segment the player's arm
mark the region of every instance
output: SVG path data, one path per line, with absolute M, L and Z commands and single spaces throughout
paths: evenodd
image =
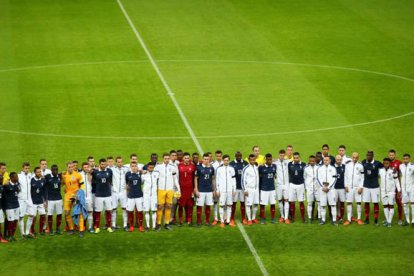
M 178 169 L 175 168 L 174 170 L 173 177 L 173 181 L 174 185 L 179 193 L 181 193 L 181 191 L 179 183 L 178 173 Z
M 337 173 L 333 175 L 331 181 L 331 182 L 328 187 L 329 190 L 333 188 L 336 183 L 339 176 Z M 334 169 L 336 173 L 336 169 L 334 167 Z
M 317 170 L 317 174 L 316 177 L 318 185 L 322 188 L 325 186 L 323 184 L 319 177 L 320 175 L 320 169 L 323 167 L 319 167 Z
M 195 189 L 194 187 L 194 192 L 197 198 L 198 197 L 199 197 L 198 185 L 199 179 L 198 175 L 196 174 L 194 178 L 194 185 Z
M 217 192 L 215 188 L 216 188 L 216 185 L 215 176 L 216 175 L 212 174 L 211 179 L 212 190 L 214 194 L 214 190 L 215 191 Z
M 397 193 L 398 191 L 397 196 L 400 197 L 401 195 L 401 187 L 400 182 L 398 176 L 397 172 L 396 174 L 395 172 L 394 178 L 394 182 L 397 189 Z
M 236 182 L 236 173 L 234 168 L 233 167 L 232 178 L 232 195 L 235 196 L 236 190 L 237 189 Z

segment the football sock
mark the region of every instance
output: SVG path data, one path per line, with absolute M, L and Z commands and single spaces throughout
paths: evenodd
M 152 212 L 152 224 L 154 229 L 156 227 L 156 223 L 157 213 L 153 211 Z
M 231 208 L 231 219 L 233 222 L 235 217 L 236 205 L 238 203 L 234 202 Z
M 112 216 L 111 212 L 112 213 L 111 211 L 105 211 L 106 217 L 106 224 L 107 228 L 111 227 L 111 222 Z
M 26 227 L 25 235 L 26 234 L 27 236 L 30 232 L 31 227 L 33 222 L 33 217 L 31 216 L 29 216 L 27 220 Z
M 295 219 L 295 202 L 290 202 L 290 209 L 289 211 L 291 215 L 292 219 Z
M 252 208 L 252 216 L 251 214 L 252 220 L 254 220 L 256 219 L 256 215 L 258 207 L 258 205 L 253 205 Z
M 410 218 L 409 209 L 409 205 L 406 203 L 403 204 L 404 213 L 406 218 L 406 222 L 409 223 L 410 223 Z
M 220 220 L 223 224 L 224 222 L 224 207 L 222 206 L 219 207 Z
M 178 214 L 179 222 L 182 223 L 183 215 L 183 208 L 182 207 L 178 207 Z
M 375 219 L 377 220 L 379 216 L 379 205 L 378 203 L 374 203 L 374 219 Z
M 311 219 L 312 219 L 312 215 L 313 207 L 312 209 L 313 205 L 313 202 L 308 202 L 307 208 L 308 218 Z
M 348 221 L 352 221 L 352 204 L 348 204 L 347 207 L 347 217 Z
M 284 204 L 284 215 L 283 217 L 284 219 L 288 219 L 289 217 L 290 203 L 287 201 L 285 201 Z
M 345 208 L 345 204 L 344 202 L 340 202 L 340 219 L 343 219 L 344 218 Z
M 209 223 L 210 221 L 211 211 L 210 206 L 205 206 L 205 213 L 206 219 L 206 223 Z
M 226 217 L 226 222 L 229 223 L 231 218 L 232 208 L 229 206 L 227 206 L 226 211 L 227 216 Z
M 260 205 L 260 218 L 263 219 L 266 217 L 264 215 L 265 211 L 265 206 L 264 205 Z
M 362 212 L 362 206 L 361 204 L 357 204 L 357 219 L 360 220 L 361 220 Z
M 218 203 L 216 202 L 214 202 L 214 207 L 213 205 L 214 211 L 214 220 L 218 221 Z
M 401 199 L 397 199 L 396 202 L 397 200 L 398 214 L 398 220 L 402 220 L 403 209 L 402 208 L 402 203 Z
M 90 212 L 89 211 L 87 220 L 88 222 L 88 228 L 91 228 L 92 230 L 93 226 L 93 214 L 94 213 Z
M 134 211 L 128 211 L 128 222 L 130 227 L 133 227 L 134 225 Z
M 117 214 L 117 210 L 115 209 L 116 210 L 112 210 L 111 213 L 112 227 L 115 227 L 116 225 Z
M 305 219 L 305 211 L 304 202 L 300 202 L 300 211 L 302 220 Z
M 162 218 L 163 214 L 163 210 L 162 208 L 158 208 L 157 213 L 157 224 L 160 225 L 161 225 Z
M 283 219 L 284 217 L 284 206 L 283 201 L 279 201 L 278 204 L 280 215 Z
M 148 229 L 150 226 L 150 216 L 149 212 L 145 212 L 145 216 L 146 226 Z
M 412 223 L 414 223 L 414 204 L 411 204 L 412 216 Z
M 127 213 L 126 209 L 122 209 L 123 226 L 124 227 L 128 226 L 127 225 Z
M 240 205 L 242 220 L 246 219 L 246 212 L 245 203 L 243 202 L 241 202 Z
M 388 206 L 384 206 L 383 211 L 384 209 L 384 215 L 387 222 L 389 222 L 389 215 L 390 211 L 389 213 L 390 210 Z
M 337 218 L 337 212 L 336 205 L 332 206 L 331 207 L 332 221 L 335 222 L 336 222 Z
M 271 205 L 270 209 L 271 211 L 271 219 L 275 219 L 276 208 L 275 205 Z
M 322 208 L 320 202 L 317 202 L 318 217 L 318 219 L 321 219 L 322 216 L 321 211 L 322 213 Z
M 201 224 L 201 220 L 202 208 L 201 206 L 197 206 L 196 212 L 197 214 L 197 224 Z
M 24 216 L 22 219 L 22 216 L 19 220 L 19 226 L 21 235 L 25 235 L 24 220 Z
M 95 228 L 100 228 L 100 222 L 101 216 L 101 212 L 95 212 L 95 218 L 94 216 L 95 220 Z
M 250 221 L 252 220 L 251 215 L 251 206 L 246 206 L 246 212 L 247 220 Z
M 53 215 L 49 215 L 48 218 L 48 223 L 49 231 L 52 231 L 53 229 Z
M 365 203 L 364 205 L 365 211 L 365 220 L 369 220 L 370 206 L 370 204 L 369 203 Z
M 391 223 L 392 223 L 392 221 L 394 213 L 394 208 L 393 206 L 389 206 L 389 207 L 388 222 Z
M 65 216 L 66 220 L 66 223 L 69 229 L 69 230 L 73 230 L 74 228 L 72 217 L 71 215 L 67 215 Z
M 326 207 L 321 207 L 321 217 L 322 221 L 326 221 Z
M 167 206 L 165 209 L 165 224 L 169 224 L 171 216 L 171 206 Z

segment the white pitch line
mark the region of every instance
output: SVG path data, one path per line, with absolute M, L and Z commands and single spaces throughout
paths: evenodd
M 254 247 L 250 239 L 245 230 L 243 225 L 238 220 L 236 223 L 241 233 L 247 244 L 257 263 L 259 267 L 262 272 L 262 274 L 266 276 L 269 275 L 260 257 Z
M 144 41 L 139 33 L 136 28 L 120 0 L 116 0 L 122 12 L 136 37 L 146 54 L 158 76 L 165 88 L 174 105 L 182 120 L 186 128 L 198 150 L 202 155 L 203 151 L 201 146 L 190 125 L 179 104 L 175 97 L 173 92 L 168 84 L 165 79 L 152 55 L 148 49 Z

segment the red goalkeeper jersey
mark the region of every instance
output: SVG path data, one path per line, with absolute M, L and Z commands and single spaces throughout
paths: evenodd
M 186 194 L 190 194 L 193 192 L 194 188 L 194 179 L 196 168 L 195 164 L 190 163 L 187 165 L 183 164 L 185 163 L 181 163 L 178 165 L 179 175 L 179 182 L 182 195 Z

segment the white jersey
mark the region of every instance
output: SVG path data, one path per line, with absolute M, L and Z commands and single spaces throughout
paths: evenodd
M 143 186 L 143 194 L 146 196 L 152 196 L 157 194 L 157 190 L 159 178 L 159 173 L 154 171 L 152 172 L 148 172 L 142 175 L 141 175 Z
M 125 168 L 126 166 L 127 172 L 130 171 L 131 171 L 131 164 L 125 164 L 124 166 Z M 137 164 L 138 170 L 142 170 L 144 166 L 144 164 L 138 163 Z
M 355 162 L 349 162 L 345 167 L 345 187 L 348 187 L 348 189 L 361 188 L 363 187 L 364 175 L 363 173 L 364 169 L 361 163 L 359 162 L 353 163 Z
M 396 188 L 399 193 L 401 191 L 401 187 L 398 178 L 398 173 L 396 172 L 391 168 L 390 167 L 387 171 L 384 167 L 379 170 L 380 185 L 381 191 L 381 195 L 385 195 L 391 193 L 395 193 Z
M 177 166 L 170 164 L 171 163 L 166 164 L 162 163 L 163 164 L 157 164 L 154 169 L 155 172 L 158 172 L 159 176 L 158 187 L 158 189 L 163 190 L 173 190 L 175 186 L 177 191 L 180 191 L 180 189 L 178 181 L 178 171 Z
M 277 186 L 284 185 L 288 185 L 289 183 L 289 176 L 288 165 L 290 161 L 287 159 L 282 160 L 278 159 L 273 163 L 276 165 L 277 172 L 276 175 L 276 184 Z
M 401 177 L 401 184 L 402 192 L 405 193 L 410 192 L 414 192 L 414 164 L 410 163 L 406 164 L 402 163 L 399 168 Z
M 314 166 L 309 165 L 305 167 L 304 172 L 304 178 L 305 186 L 307 190 L 311 189 L 315 189 L 319 187 L 317 180 L 317 171 L 319 166 L 318 165 L 314 165 Z
M 258 168 L 256 165 L 252 165 L 248 164 L 250 165 L 245 166 L 243 170 L 242 176 L 242 180 L 241 184 L 243 190 L 251 190 L 255 191 L 259 189 L 259 175 Z
M 18 195 L 18 199 L 21 200 L 31 200 L 31 179 L 33 178 L 33 174 L 31 173 L 25 174 L 22 170 L 22 172 L 18 174 L 18 178 L 20 186 L 20 191 Z
M 211 164 L 213 167 L 215 171 L 216 174 L 217 169 L 224 163 L 221 161 L 213 161 Z
M 51 170 L 47 168 L 46 169 L 42 169 L 41 172 L 42 176 L 44 177 L 49 174 L 52 174 Z
M 221 192 L 235 192 L 236 190 L 236 180 L 235 175 L 236 177 L 235 171 L 233 167 L 229 165 L 226 166 L 222 165 L 217 168 L 216 171 L 215 175 L 216 191 Z
M 118 193 L 125 191 L 126 191 L 126 180 L 125 176 L 128 171 L 129 171 L 128 167 L 124 166 L 119 167 L 117 166 L 113 167 L 112 170 L 113 174 L 112 179 L 112 191 Z
M 79 173 L 82 177 L 84 185 L 84 189 L 86 198 L 88 199 L 92 199 L 92 181 L 91 174 L 87 173 L 83 171 L 79 172 Z
M 345 155 L 343 157 L 342 155 L 342 160 L 341 165 L 345 165 L 353 161 L 352 160 L 350 157 L 349 157 Z
M 319 167 L 317 171 L 317 177 L 318 183 L 320 187 L 324 187 L 325 183 L 327 183 L 328 190 L 329 189 L 333 189 L 337 179 L 337 172 L 335 167 L 331 165 L 328 165 L 328 166 L 324 164 Z

